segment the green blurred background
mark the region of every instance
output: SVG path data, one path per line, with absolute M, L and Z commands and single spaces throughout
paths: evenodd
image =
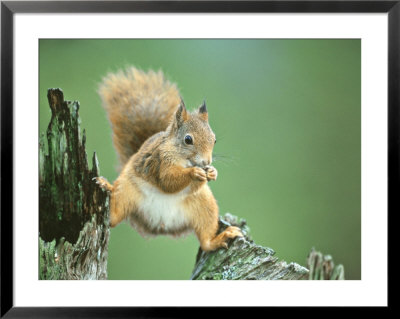
M 40 44 L 40 132 L 46 130 L 51 115 L 46 96 L 48 88 L 61 87 L 67 100 L 80 100 L 82 127 L 86 129 L 88 155 L 97 152 L 100 164 L 101 174 L 112 182 L 117 176 L 117 157 L 112 145 L 111 130 L 97 92 L 98 84 L 106 74 L 131 65 L 145 69 L 162 69 L 169 79 L 177 83 L 188 108 L 197 107 L 206 98 L 211 125 L 217 136 L 215 154 L 221 155 L 221 160 L 213 162 L 219 173 L 218 180 L 210 185 L 220 205 L 220 213 L 230 212 L 247 220 L 255 243 L 273 248 L 279 258 L 305 265 L 306 256 L 312 247 L 334 257 L 335 262 L 345 265 L 346 279 L 361 279 L 361 40 L 338 40 L 58 40 L 41 39 Z M 189 279 L 199 244 L 194 235 L 176 240 L 166 237 L 144 239 L 124 223 L 111 230 L 108 265 L 109 279 Z

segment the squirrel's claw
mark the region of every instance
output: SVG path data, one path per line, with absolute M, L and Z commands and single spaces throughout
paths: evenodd
M 95 180 L 98 185 L 104 190 L 108 192 L 112 192 L 113 188 L 113 187 L 104 177 L 100 176 L 99 177 L 95 177 L 91 180 Z
M 226 242 L 222 242 L 221 244 L 221 248 L 222 247 L 226 249 L 228 249 L 228 244 Z

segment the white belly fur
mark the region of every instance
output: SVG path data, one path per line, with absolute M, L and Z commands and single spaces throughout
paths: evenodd
M 139 187 L 143 195 L 143 197 L 139 205 L 138 210 L 141 212 L 151 228 L 157 229 L 161 228 L 168 232 L 181 228 L 188 224 L 183 205 L 183 202 L 189 193 L 189 187 L 186 188 L 178 193 L 172 194 L 167 194 L 162 192 L 154 186 L 148 183 L 143 181 Z

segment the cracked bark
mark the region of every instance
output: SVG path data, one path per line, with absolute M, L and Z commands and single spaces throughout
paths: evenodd
M 245 220 L 227 213 L 219 219 L 219 233 L 230 225 L 240 227 L 245 238 L 236 238 L 230 241 L 228 250 L 222 249 L 212 252 L 203 252 L 200 248 L 197 255 L 194 269 L 191 276 L 191 280 L 302 280 L 329 280 L 344 279 L 344 269 L 342 265 L 335 265 L 331 256 L 323 254 L 312 249 L 307 259 L 307 265 L 308 269 L 296 263 L 288 263 L 277 258 L 273 249 L 257 245 L 251 238 L 250 234 L 250 230 Z
M 233 280 L 278 280 L 288 280 L 307 279 L 309 274 L 309 270 L 295 263 L 287 263 L 274 256 L 275 253 L 273 249 L 260 246 L 254 243 L 250 236 L 248 227 L 245 220 L 227 213 L 220 220 L 220 232 L 230 225 L 240 227 L 245 237 L 231 240 L 228 250 L 219 250 L 207 253 L 199 250 L 196 260 L 196 264 L 190 279 L 203 279 L 208 280 L 212 279 Z
M 98 161 L 95 152 L 92 158 L 92 169 L 89 169 L 85 145 L 86 139 L 85 132 L 80 133 L 79 102 L 64 101 L 63 92 L 59 89 L 48 89 L 48 99 L 52 115 L 47 131 L 47 150 L 44 136 L 41 135 L 39 146 L 39 263 L 39 279 L 107 279 L 107 264 L 109 231 L 109 200 L 107 194 L 100 189 L 97 184 L 92 181 L 93 177 L 100 175 Z

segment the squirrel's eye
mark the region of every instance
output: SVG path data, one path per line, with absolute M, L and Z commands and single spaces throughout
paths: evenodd
M 184 139 L 185 143 L 189 145 L 193 144 L 193 141 L 191 136 L 190 135 L 186 135 Z

